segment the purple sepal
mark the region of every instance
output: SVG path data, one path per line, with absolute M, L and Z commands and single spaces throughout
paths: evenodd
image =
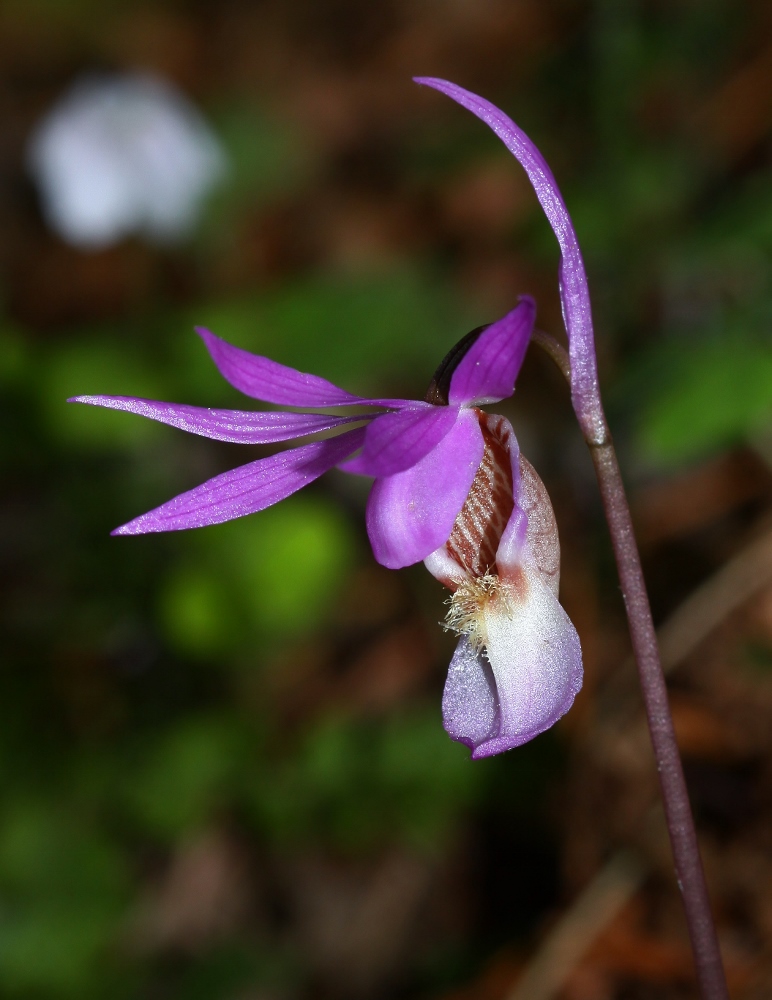
M 380 415 L 373 420 L 366 430 L 364 447 L 360 455 L 341 465 L 342 471 L 379 477 L 390 476 L 404 471 L 415 465 L 439 444 L 452 429 L 459 417 L 459 410 L 454 407 L 432 407 L 427 410 L 405 410 Z
M 239 411 L 215 409 L 155 401 L 136 397 L 110 396 L 74 396 L 69 401 L 129 412 L 170 425 L 185 431 L 216 440 L 246 444 L 263 444 L 280 442 L 333 429 L 368 417 L 337 417 L 324 415 L 273 411 Z
M 522 296 L 517 307 L 485 330 L 468 350 L 452 375 L 448 397 L 450 405 L 469 404 L 482 405 L 495 402 L 513 395 L 515 379 L 520 370 L 530 340 L 535 318 L 536 307 L 533 299 L 528 296 Z
M 197 327 L 196 331 L 201 337 L 219 371 L 228 382 L 246 395 L 274 404 L 313 408 L 333 406 L 368 405 L 400 408 L 404 406 L 420 407 L 427 405 L 419 402 L 395 399 L 370 400 L 353 395 L 318 376 L 301 372 L 267 358 L 231 345 L 204 328 Z
M 216 524 L 259 511 L 285 498 L 313 481 L 362 446 L 365 428 L 358 428 L 331 439 L 315 442 L 250 463 L 220 475 L 183 494 L 116 529 L 113 535 L 130 535 L 192 528 Z
M 413 467 L 395 475 L 374 480 L 367 507 L 367 530 L 376 561 L 389 568 L 400 568 L 423 560 L 449 538 L 456 517 L 462 508 L 483 455 L 484 443 L 477 416 L 473 410 L 462 410 L 452 430 L 439 444 Z
M 466 638 L 461 639 L 449 671 L 443 701 L 444 726 L 452 738 L 472 748 L 472 760 L 487 757 L 525 743 L 552 726 L 571 706 L 582 682 L 581 650 L 576 630 L 552 591 L 543 581 L 534 567 L 526 567 L 518 587 L 497 594 L 481 613 L 484 617 L 485 650 L 476 654 Z
M 597 366 L 589 292 L 583 260 L 572 221 L 552 172 L 537 147 L 511 119 L 493 104 L 453 83 L 436 78 L 418 77 L 414 81 L 442 92 L 470 111 L 488 125 L 507 147 L 525 170 L 558 241 L 561 251 L 560 290 L 564 319 L 569 340 L 573 405 L 586 431 L 603 438 L 605 423 L 598 401 Z

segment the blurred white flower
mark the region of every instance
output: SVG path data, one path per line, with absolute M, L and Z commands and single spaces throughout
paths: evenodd
M 108 247 L 131 233 L 139 233 L 154 242 L 172 242 L 184 236 L 194 224 L 203 197 L 224 174 L 227 162 L 221 146 L 199 113 L 181 93 L 157 77 L 138 75 L 93 77 L 77 81 L 52 108 L 33 132 L 27 150 L 28 166 L 40 190 L 44 214 L 51 227 L 67 242 L 80 248 L 93 249 Z

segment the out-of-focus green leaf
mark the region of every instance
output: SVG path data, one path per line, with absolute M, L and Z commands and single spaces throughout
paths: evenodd
M 136 346 L 127 343 L 125 348 L 97 338 L 90 337 L 69 342 L 48 352 L 44 361 L 38 389 L 43 413 L 54 438 L 69 448 L 83 451 L 106 450 L 143 444 L 159 433 L 159 427 L 154 422 L 128 414 L 85 405 L 65 402 L 69 397 L 92 394 L 133 395 L 149 398 L 163 398 L 164 393 L 159 379 Z
M 736 335 L 700 343 L 674 342 L 658 353 L 659 376 L 649 387 L 649 398 L 642 411 L 639 422 L 641 447 L 649 458 L 669 462 L 685 461 L 746 439 L 766 426 L 772 418 L 772 346 L 747 336 Z
M 110 897 L 120 893 L 124 886 L 126 874 L 121 856 L 115 846 L 50 802 L 17 802 L 6 806 L 0 831 L 0 878 L 7 887 L 21 888 L 46 895 L 52 892 L 75 898 L 82 892 Z
M 299 494 L 256 514 L 198 532 L 185 545 L 181 565 L 170 570 L 160 595 L 160 617 L 165 632 L 179 650 L 206 656 L 270 638 L 280 639 L 301 634 L 318 625 L 335 601 L 356 558 L 356 541 L 353 528 L 339 508 L 317 496 Z M 190 551 L 197 553 L 197 560 L 191 564 Z
M 298 132 L 291 129 L 283 122 L 271 117 L 259 108 L 243 101 L 211 110 L 210 119 L 224 147 L 228 163 L 228 174 L 220 192 L 215 198 L 210 210 L 213 215 L 240 209 L 253 200 L 270 197 L 293 188 L 307 176 L 311 161 L 309 149 Z
M 128 889 L 128 871 L 117 845 L 51 802 L 24 801 L 5 804 L 0 829 L 0 895 L 4 901 L 0 909 L 0 991 L 3 995 L 28 994 L 24 991 L 43 991 L 42 995 L 83 997 L 104 974 L 104 963 L 125 907 Z
M 166 578 L 159 595 L 159 615 L 164 634 L 175 649 L 180 653 L 197 657 L 207 657 L 217 652 L 230 649 L 238 633 L 228 592 L 230 587 L 214 574 L 207 572 L 208 567 L 182 565 L 173 569 Z
M 428 847 L 442 842 L 453 829 L 453 821 L 473 798 L 479 786 L 479 775 L 470 764 L 468 748 L 450 740 L 442 727 L 439 711 L 389 717 L 386 721 L 377 766 L 379 777 L 395 797 L 399 809 L 400 823 L 404 836 L 417 846 Z
M 157 738 L 147 747 L 140 764 L 128 778 L 125 793 L 126 804 L 134 817 L 148 832 L 163 838 L 173 838 L 206 823 L 222 803 L 228 800 L 232 786 L 232 777 L 241 759 L 242 733 L 233 720 L 211 716 L 207 717 L 188 717 Z
M 434 849 L 452 834 L 458 817 L 480 787 L 474 770 L 469 766 L 468 750 L 452 742 L 442 730 L 437 712 L 416 710 L 398 719 L 355 721 L 330 715 L 308 732 L 295 753 L 274 765 L 252 785 L 251 805 L 260 824 L 279 844 L 300 841 L 309 829 L 341 849 L 358 852 L 380 842 L 388 834 L 421 849 Z
M 185 972 L 174 997 L 180 1000 L 230 1000 L 234 997 L 247 996 L 272 996 L 274 989 L 282 992 L 292 985 L 298 976 L 298 959 L 280 947 L 267 947 L 255 940 L 245 944 L 235 942 L 226 947 L 221 946 L 197 958 Z
M 55 904 L 47 902 L 41 906 L 0 914 L 0 986 L 5 996 L 61 996 L 77 998 L 93 994 L 93 990 L 103 977 L 103 958 L 111 938 L 117 928 L 116 923 L 108 920 L 104 910 L 62 900 Z
M 262 631 L 274 634 L 303 632 L 317 625 L 336 598 L 354 561 L 355 541 L 352 528 L 339 508 L 316 497 L 299 495 L 230 526 L 223 532 L 222 553 L 228 560 L 243 603 L 253 620 L 259 623 Z
M 30 352 L 23 335 L 19 330 L 9 326 L 1 326 L 0 331 L 0 386 L 5 387 L 19 382 L 25 373 L 29 370 L 30 358 Z

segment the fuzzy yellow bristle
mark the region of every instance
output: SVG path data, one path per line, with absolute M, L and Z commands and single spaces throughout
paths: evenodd
M 462 583 L 448 601 L 449 607 L 443 626 L 448 631 L 467 636 L 478 650 L 485 646 L 487 639 L 487 631 L 485 625 L 485 609 L 492 601 L 503 595 L 498 575 L 487 574 L 480 577 L 472 577 Z

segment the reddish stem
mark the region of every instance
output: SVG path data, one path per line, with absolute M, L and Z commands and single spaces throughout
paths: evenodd
M 593 403 L 595 421 L 582 422 L 601 429 L 598 439 L 586 438 L 593 460 L 614 550 L 657 768 L 678 883 L 684 905 L 702 1000 L 730 1000 L 714 922 L 711 910 L 692 812 L 673 725 L 650 606 L 623 481 L 598 392 Z M 567 353 L 551 336 L 540 331 L 534 339 L 549 355 L 570 382 L 570 365 Z
M 661 666 L 655 631 L 628 504 L 613 444 L 609 438 L 604 444 L 590 446 L 614 549 L 645 706 L 669 831 L 678 883 L 683 899 L 701 994 L 704 1000 L 728 1000 L 729 996 L 695 831 L 695 827 L 668 701 L 665 679 Z

